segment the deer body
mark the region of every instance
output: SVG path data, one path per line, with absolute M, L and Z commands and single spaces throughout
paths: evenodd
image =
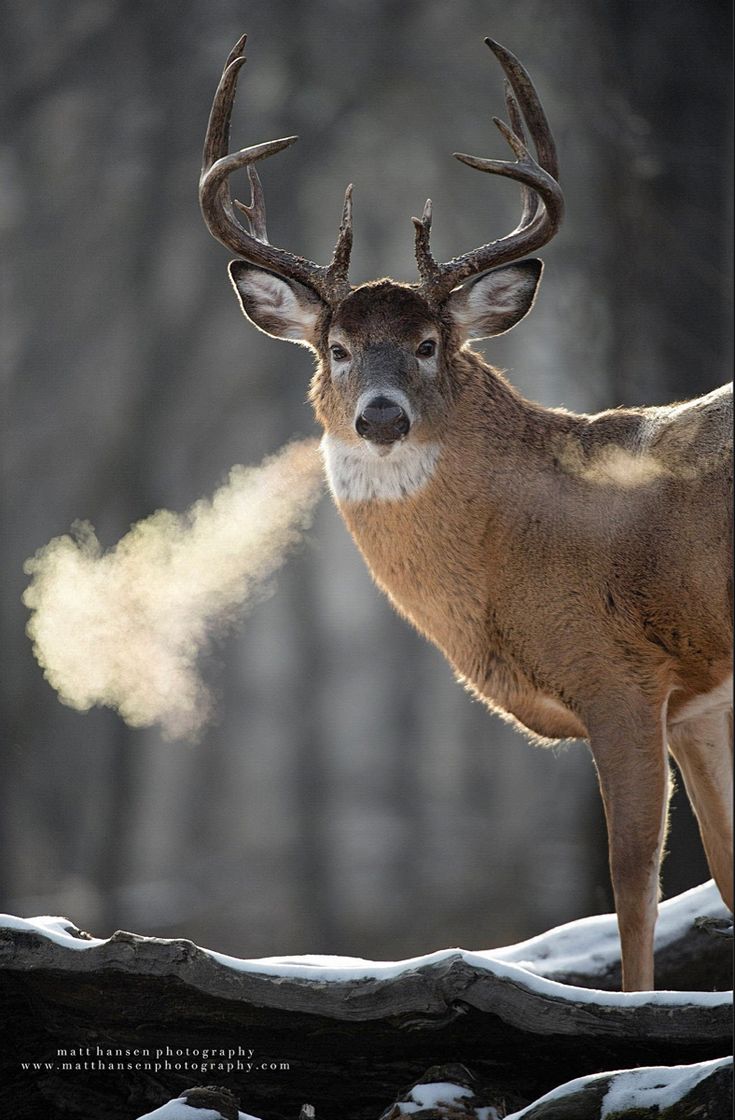
M 530 78 L 509 51 L 488 41 L 508 76 L 506 99 L 512 127 L 496 122 L 518 159 L 513 163 L 459 156 L 473 168 L 517 179 L 524 195 L 521 222 L 511 234 L 440 266 L 430 252 L 431 204 L 415 222 L 420 286 L 384 280 L 352 288 L 346 278 L 352 237 L 350 188 L 332 263 L 321 267 L 268 244 L 263 196 L 253 162 L 286 147 L 293 137 L 228 154 L 229 121 L 237 73 L 243 61 L 241 40 L 228 59 L 210 115 L 200 192 L 203 213 L 214 235 L 244 258 L 231 262 L 230 275 L 245 315 L 265 333 L 309 346 L 319 358 L 309 397 L 322 428 L 325 468 L 334 499 L 376 582 L 403 616 L 442 650 L 458 676 L 483 702 L 543 742 L 578 737 L 588 739 L 598 773 L 608 827 L 611 872 L 621 937 L 624 988 L 653 987 L 653 939 L 669 789 L 668 750 L 677 761 L 698 820 L 710 868 L 725 901 L 732 907 L 732 711 L 731 454 L 732 392 L 726 388 L 685 404 L 580 415 L 528 402 L 468 344 L 510 330 L 530 309 L 542 274 L 540 261 L 517 259 L 551 239 L 563 210 L 554 142 Z M 226 179 L 239 166 L 247 166 L 252 189 L 248 233 L 236 220 Z M 526 119 L 539 159 L 531 157 L 522 134 Z
M 441 649 L 462 681 L 488 706 L 544 743 L 575 736 L 588 739 L 597 768 L 608 821 L 612 874 L 622 938 L 625 986 L 653 988 L 653 938 L 669 791 L 667 746 L 681 767 L 699 821 L 712 872 L 727 903 L 732 908 L 731 716 L 732 618 L 731 550 L 727 513 L 732 501 L 732 390 L 727 386 L 693 402 L 662 408 L 615 410 L 587 417 L 529 403 L 465 344 L 452 322 L 444 325 L 440 353 L 449 353 L 441 417 L 433 423 L 429 406 L 419 418 L 426 384 L 414 390 L 409 376 L 392 389 L 382 372 L 364 394 L 359 379 L 352 396 L 407 391 L 414 442 L 396 440 L 388 453 L 378 455 L 348 431 L 334 407 L 334 369 L 325 348 L 310 394 L 326 433 L 322 443 L 326 471 L 336 503 L 374 578 L 401 614 Z M 331 319 L 327 336 L 369 355 L 371 338 L 386 338 L 387 328 L 363 306 L 357 338 L 343 326 L 348 301 Z M 361 302 L 378 297 L 379 285 L 358 289 L 351 298 Z
M 731 631 L 726 574 L 718 560 L 726 546 L 726 528 L 711 524 L 712 502 L 726 508 L 729 487 L 728 448 L 731 396 L 719 390 L 667 420 L 659 410 L 615 411 L 591 419 L 527 404 L 472 354 L 480 382 L 471 382 L 455 410 L 457 431 L 447 430 L 432 476 L 421 487 L 400 498 L 353 500 L 332 464 L 329 435 L 323 442 L 328 477 L 340 511 L 375 579 L 400 612 L 443 651 L 459 676 L 490 706 L 512 716 L 540 740 L 587 736 L 602 697 L 623 702 L 628 689 L 668 696 L 668 723 L 691 711 L 695 698 L 715 693 L 730 674 Z M 690 438 L 702 424 L 711 430 L 712 452 L 686 469 L 679 459 L 667 466 L 665 441 Z M 640 445 L 653 421 L 660 426 L 653 448 Z M 508 411 L 489 405 L 498 391 L 513 403 Z M 484 421 L 475 431 L 466 419 L 465 412 Z M 665 503 L 668 524 L 660 526 L 660 506 Z
M 468 348 L 459 348 L 452 361 L 450 403 L 418 471 L 415 454 L 407 457 L 401 486 L 401 453 L 411 445 L 399 442 L 386 458 L 395 466 L 386 486 L 385 459 L 349 442 L 318 401 L 332 377 L 326 358 L 316 376 L 311 395 L 327 433 L 322 442 L 327 476 L 338 507 L 375 580 L 401 614 L 442 650 L 460 679 L 491 709 L 545 743 L 566 738 L 587 738 L 597 767 L 608 821 L 612 874 L 623 947 L 625 987 L 653 988 L 653 939 L 669 792 L 667 746 L 677 760 L 698 818 L 710 866 L 726 904 L 732 908 L 731 714 L 732 692 L 732 617 L 731 548 L 726 513 L 732 502 L 732 390 L 728 387 L 686 404 L 662 408 L 615 410 L 591 417 L 541 407 L 523 399 L 501 376 Z

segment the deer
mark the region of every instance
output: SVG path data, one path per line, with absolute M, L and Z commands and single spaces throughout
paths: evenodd
M 380 279 L 352 287 L 348 277 L 352 237 L 352 186 L 347 188 L 336 247 L 329 265 L 320 265 L 269 243 L 263 189 L 255 164 L 293 144 L 294 135 L 229 153 L 230 123 L 246 36 L 227 59 L 213 102 L 205 139 L 199 195 L 202 214 L 212 235 L 237 256 L 228 272 L 245 317 L 265 334 L 310 348 L 317 361 L 308 396 L 323 434 L 320 446 L 330 493 L 377 585 L 400 615 L 443 652 L 459 681 L 487 706 L 542 745 L 569 739 L 587 740 L 596 769 L 606 818 L 610 873 L 620 937 L 623 991 L 651 990 L 654 985 L 654 937 L 670 790 L 669 754 L 676 761 L 699 826 L 708 866 L 725 903 L 732 910 L 732 710 L 731 451 L 732 385 L 693 400 L 662 406 L 617 408 L 589 416 L 528 401 L 470 345 L 509 331 L 532 309 L 544 265 L 531 254 L 552 240 L 561 225 L 564 207 L 554 138 L 527 69 L 506 47 L 485 39 L 504 72 L 508 123 L 492 118 L 516 158 L 506 161 L 455 153 L 470 168 L 516 181 L 521 191 L 521 219 L 511 233 L 441 264 L 431 252 L 432 201 L 414 221 L 418 283 Z M 250 202 L 233 201 L 229 182 L 237 169 L 248 169 Z

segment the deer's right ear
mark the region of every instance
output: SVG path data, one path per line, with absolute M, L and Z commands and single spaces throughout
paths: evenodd
M 493 337 L 508 331 L 520 321 L 532 307 L 543 269 L 542 261 L 535 259 L 528 259 L 487 272 L 451 292 L 447 305 L 451 316 L 465 340 Z
M 271 336 L 315 347 L 317 338 L 317 324 L 324 305 L 319 297 L 309 288 L 297 281 L 284 279 L 271 272 L 252 266 L 242 260 L 233 260 L 227 268 L 244 314 L 258 329 Z

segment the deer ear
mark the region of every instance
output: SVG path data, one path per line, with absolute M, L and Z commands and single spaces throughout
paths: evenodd
M 516 325 L 532 307 L 543 269 L 542 261 L 535 259 L 531 259 L 496 269 L 451 292 L 447 307 L 464 340 L 492 337 L 506 332 Z
M 241 260 L 233 260 L 227 268 L 244 314 L 254 325 L 268 335 L 315 347 L 317 338 L 317 324 L 324 306 L 318 295 L 309 288 L 297 281 L 284 279 L 271 272 L 252 266 Z

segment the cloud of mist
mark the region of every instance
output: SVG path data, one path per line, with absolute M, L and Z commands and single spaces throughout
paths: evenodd
M 212 699 L 198 672 L 198 655 L 239 618 L 306 529 L 322 489 L 322 468 L 316 440 L 293 442 L 257 467 L 234 466 L 227 481 L 210 499 L 197 501 L 184 515 L 161 510 L 134 525 L 115 547 L 104 554 L 90 523 L 76 523 L 73 534 L 55 538 L 26 562 L 25 570 L 32 578 L 22 600 L 33 612 L 27 628 L 37 660 L 64 703 L 83 712 L 98 704 L 114 708 L 131 727 L 159 724 L 168 738 L 194 738 L 211 716 Z

